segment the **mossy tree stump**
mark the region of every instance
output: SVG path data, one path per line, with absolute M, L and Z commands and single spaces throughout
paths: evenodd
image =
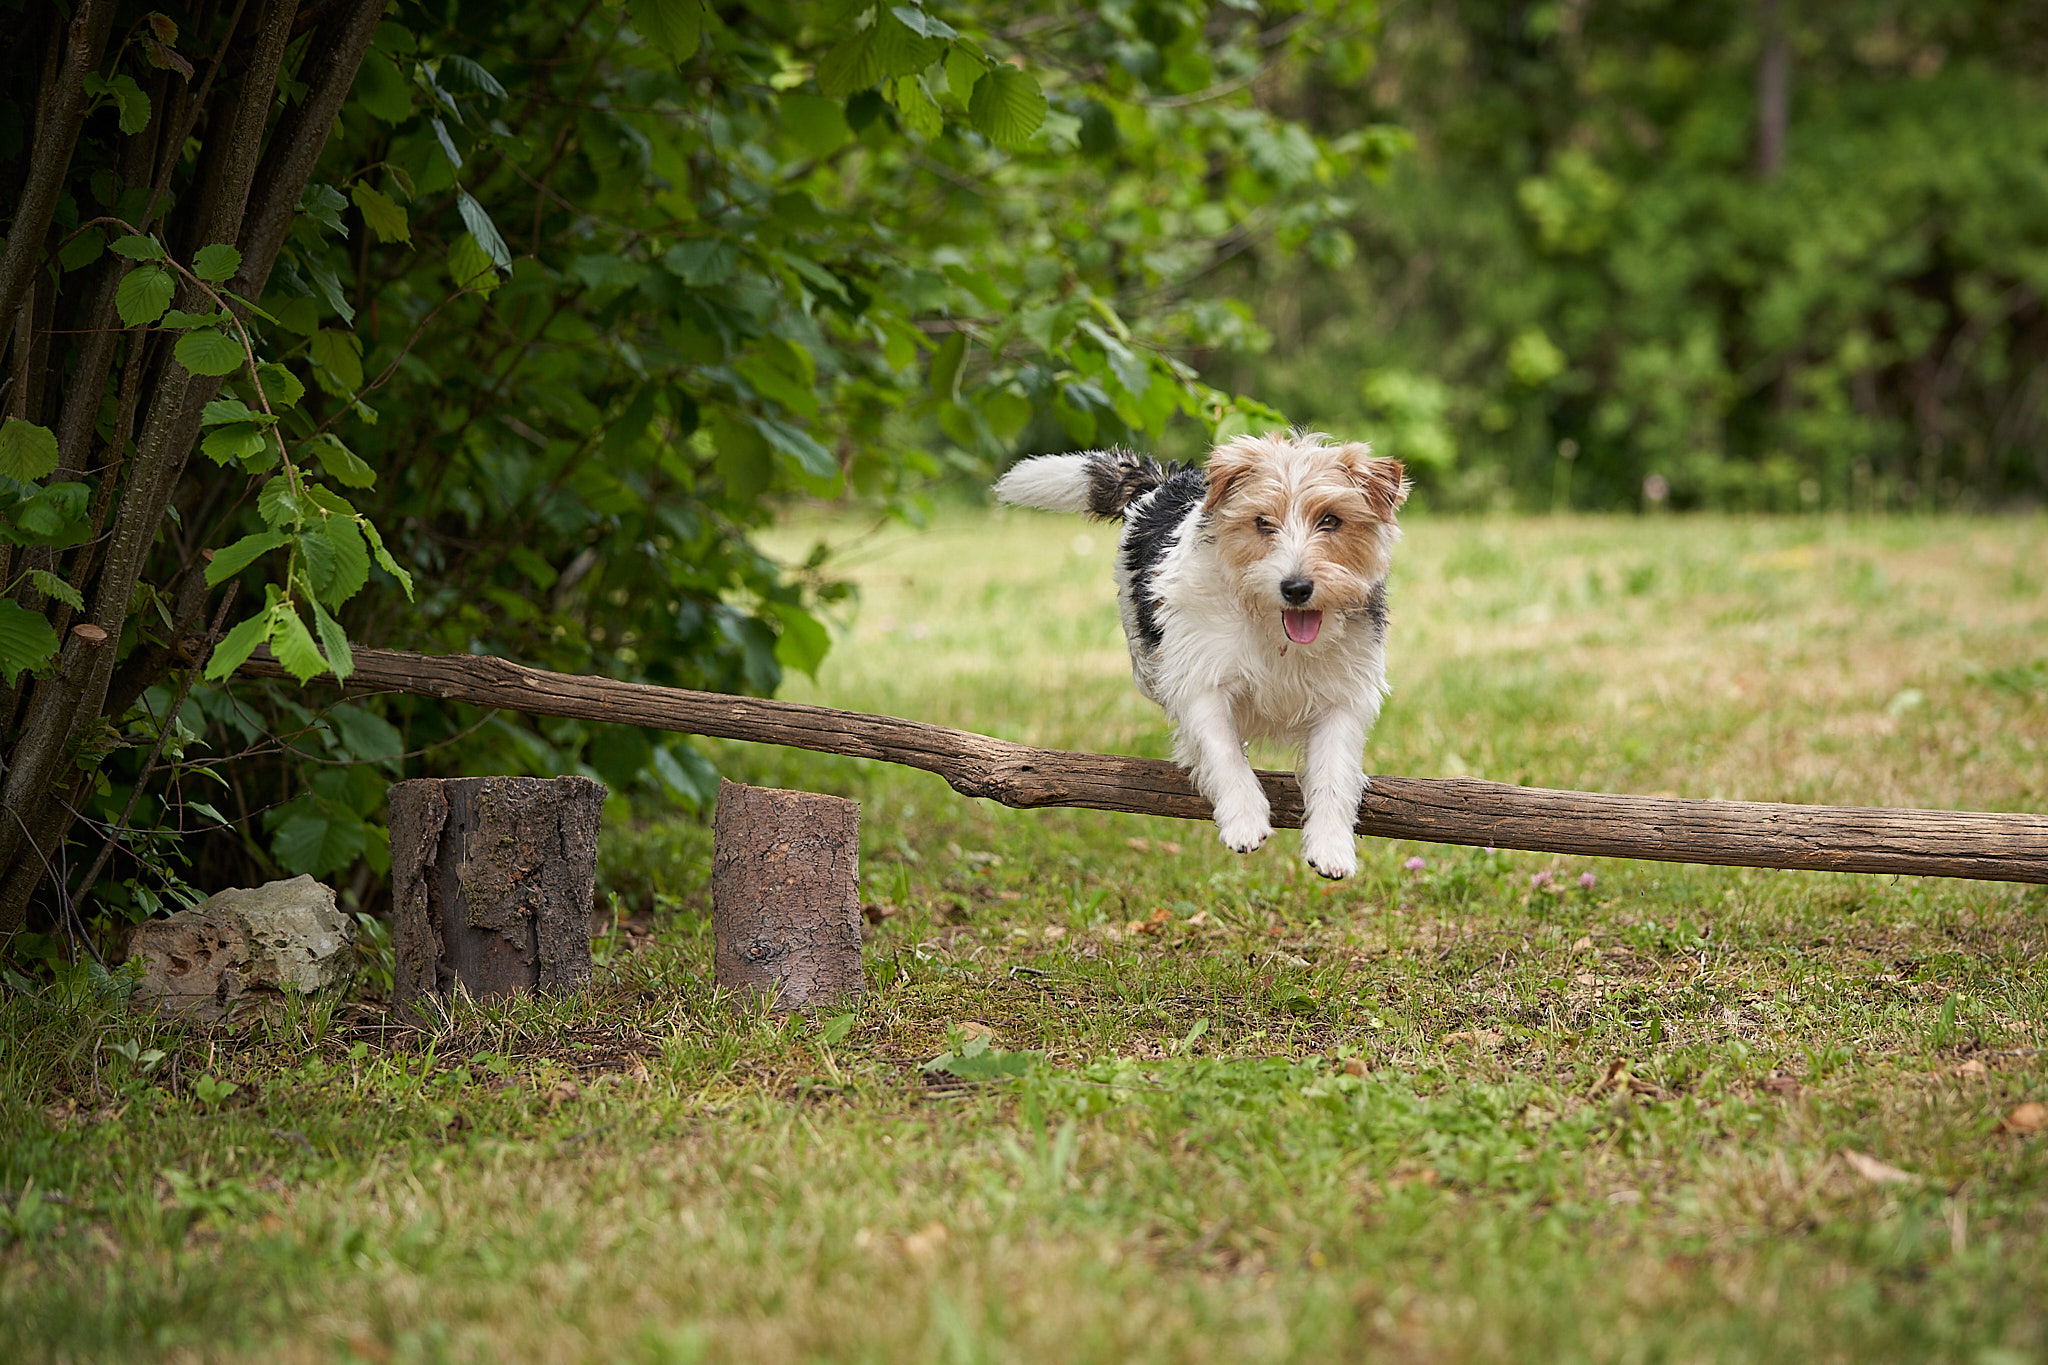
M 500 998 L 536 990 L 564 993 L 580 990 L 591 977 L 590 930 L 596 843 L 606 788 L 589 778 L 491 777 L 398 782 L 390 790 L 395 969 L 393 1006 L 400 1017 L 415 1017 L 421 996 L 449 996 L 458 984 L 476 998 Z
M 858 804 L 844 799 L 804 792 L 750 787 L 722 780 L 714 823 L 712 890 L 716 981 L 749 1003 L 765 997 L 775 1009 L 803 1009 L 852 1001 L 861 991 L 861 919 L 858 902 Z

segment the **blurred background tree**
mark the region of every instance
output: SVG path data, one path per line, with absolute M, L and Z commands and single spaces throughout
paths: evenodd
M 1294 78 L 1267 96 L 1323 132 L 1395 119 L 1414 134 L 1415 150 L 1384 183 L 1361 185 L 1346 227 L 1358 249 L 1338 288 L 1324 272 L 1264 259 L 1225 286 L 1255 300 L 1273 350 L 1207 365 L 1213 380 L 1251 386 L 1291 415 L 1373 435 L 1422 471 L 1435 505 L 1547 508 L 1986 509 L 2037 503 L 2048 474 L 2048 8 L 1983 0 L 1698 0 L 1538 3 L 1417 0 L 1387 7 L 1377 62 L 1363 79 L 1340 90 Z

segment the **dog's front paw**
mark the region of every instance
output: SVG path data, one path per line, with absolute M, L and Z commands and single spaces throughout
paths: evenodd
M 1215 819 L 1223 843 L 1235 852 L 1248 854 L 1260 847 L 1272 834 L 1267 803 L 1262 800 L 1255 805 L 1251 802 L 1218 804 Z
M 1348 878 L 1358 870 L 1355 837 L 1350 830 L 1304 830 L 1302 849 L 1304 858 L 1319 875 L 1332 880 Z

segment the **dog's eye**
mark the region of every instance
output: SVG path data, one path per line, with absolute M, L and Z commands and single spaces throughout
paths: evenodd
M 1260 535 L 1269 536 L 1274 534 L 1277 528 L 1274 522 L 1264 517 L 1255 518 L 1255 528 Z
M 1336 532 L 1342 527 L 1342 520 L 1336 514 L 1327 514 L 1318 521 L 1318 530 Z

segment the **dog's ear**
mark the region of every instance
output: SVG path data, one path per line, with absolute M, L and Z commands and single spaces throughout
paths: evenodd
M 1216 448 L 1209 455 L 1204 471 L 1207 488 L 1203 509 L 1204 513 L 1212 513 L 1227 496 L 1234 481 L 1249 471 L 1255 462 L 1252 453 L 1242 442 L 1235 441 Z
M 1364 494 L 1376 517 L 1382 521 L 1392 521 L 1396 511 L 1406 500 L 1411 486 L 1400 461 L 1392 458 L 1372 456 L 1370 444 L 1360 442 L 1343 446 L 1339 452 L 1353 481 Z

